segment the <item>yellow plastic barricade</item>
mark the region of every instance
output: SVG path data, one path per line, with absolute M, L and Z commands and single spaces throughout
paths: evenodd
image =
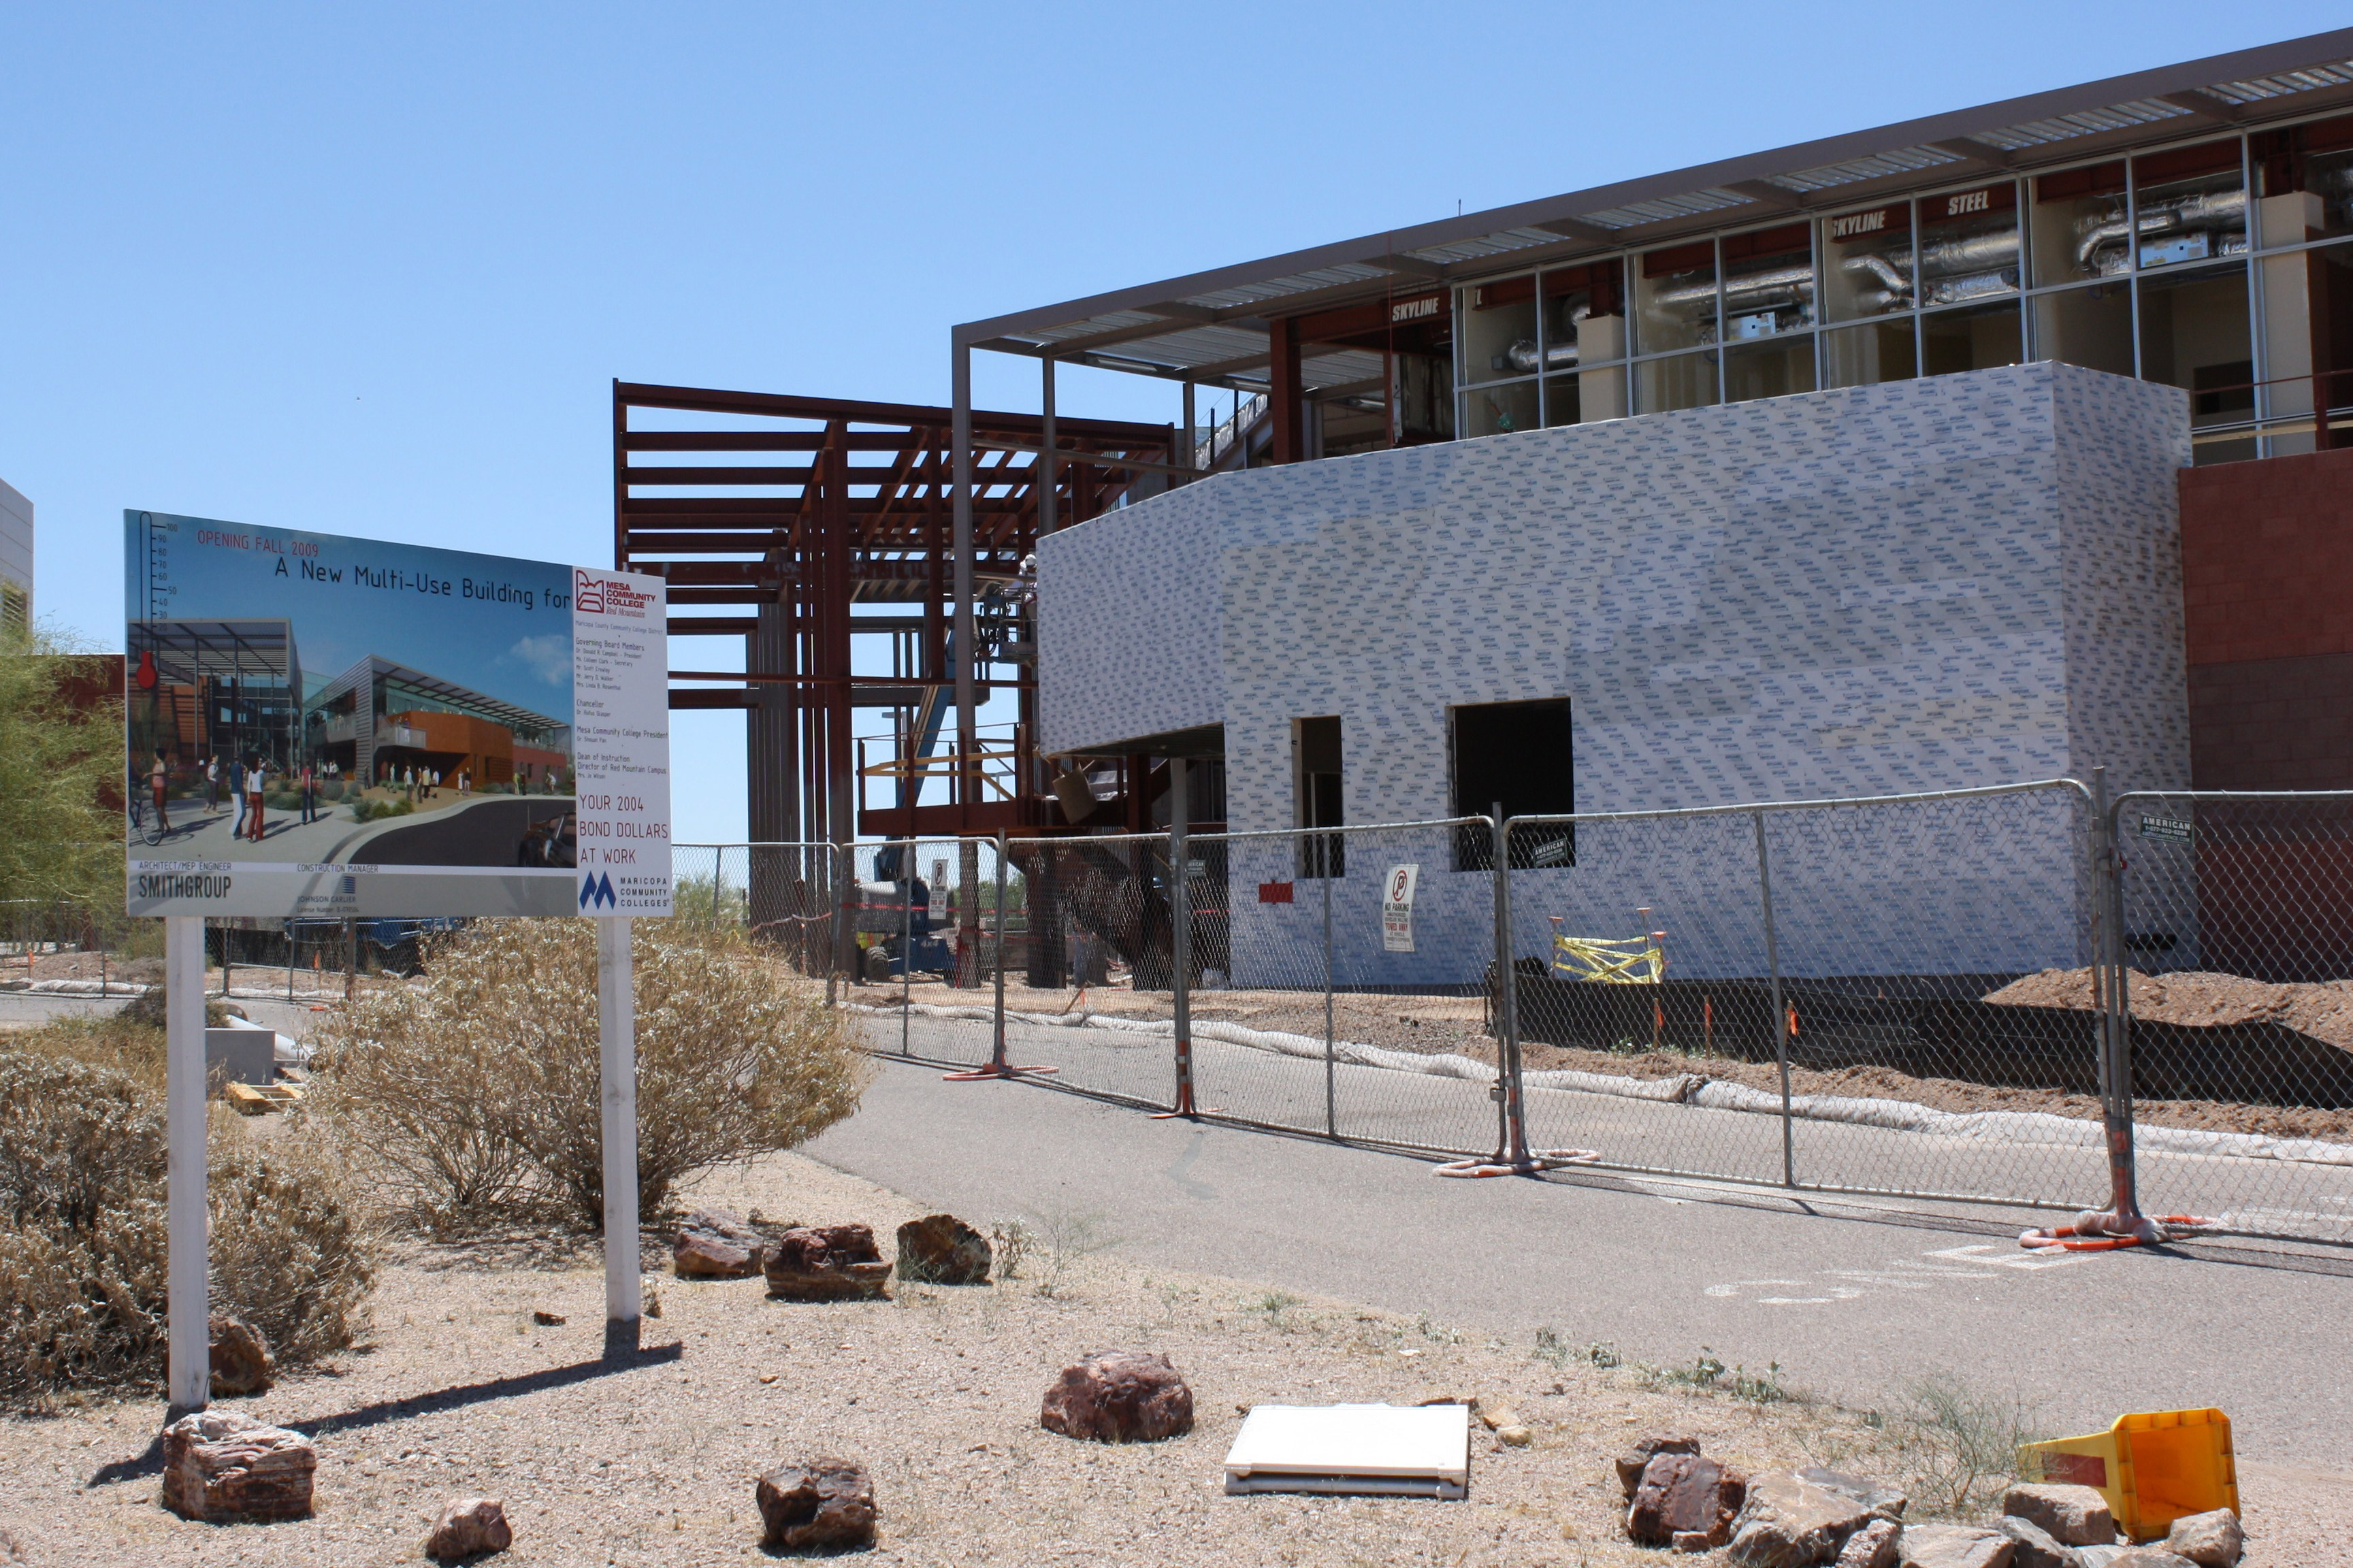
M 2174 1519 L 2222 1508 L 2240 1512 L 2229 1417 L 2217 1408 L 2126 1414 L 2107 1432 L 2021 1446 L 2018 1453 L 2021 1479 L 2030 1482 L 2091 1486 L 2103 1493 L 2119 1529 L 2135 1542 L 2164 1537 Z

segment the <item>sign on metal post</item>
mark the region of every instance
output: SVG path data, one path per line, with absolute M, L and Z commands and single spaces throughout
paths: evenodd
M 1384 879 L 1381 909 L 1381 924 L 1384 951 L 1393 952 L 1415 952 L 1412 920 L 1412 909 L 1419 874 L 1418 863 L 1390 867 Z
M 176 1409 L 201 1407 L 208 1381 L 204 1222 L 201 918 L 211 915 L 375 921 L 504 915 L 596 915 L 613 920 L 600 942 L 607 1173 L 607 1200 L 608 1312 L 635 1336 L 637 1308 L 634 1068 L 625 917 L 670 912 L 665 583 L 651 576 L 141 510 L 126 511 L 127 912 L 172 921 L 167 1118 L 174 1153 L 170 1193 L 170 1397 Z

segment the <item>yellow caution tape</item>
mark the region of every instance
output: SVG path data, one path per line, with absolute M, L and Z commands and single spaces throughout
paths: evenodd
M 1663 948 L 1655 936 L 1623 939 L 1584 938 L 1561 934 L 1555 937 L 1553 967 L 1580 980 L 1598 983 L 1653 984 L 1662 984 L 1664 965 Z

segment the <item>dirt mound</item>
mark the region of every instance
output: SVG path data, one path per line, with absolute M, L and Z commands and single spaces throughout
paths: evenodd
M 2127 992 L 2133 1016 L 2149 1022 L 2190 1026 L 2213 1026 L 2271 1023 L 2343 1048 L 2353 1049 L 2353 980 L 2310 983 L 2271 984 L 2219 973 L 2189 972 L 2155 975 L 2127 971 Z M 1983 997 L 1988 1004 L 2091 1010 L 2094 1003 L 2089 969 L 2048 970 L 2028 975 Z

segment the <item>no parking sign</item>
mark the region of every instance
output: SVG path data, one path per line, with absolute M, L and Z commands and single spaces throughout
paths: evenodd
M 1419 873 L 1419 864 L 1406 864 L 1390 868 L 1384 877 L 1381 919 L 1384 951 L 1394 952 L 1415 952 L 1412 926 L 1412 908 Z

